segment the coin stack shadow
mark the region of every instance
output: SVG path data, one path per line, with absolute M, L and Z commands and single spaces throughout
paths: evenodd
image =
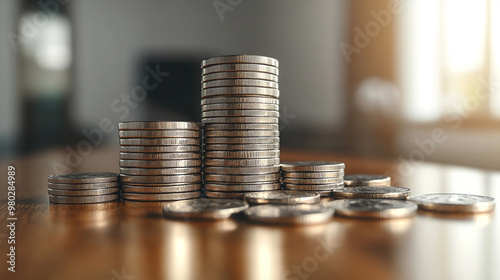
M 122 199 L 138 201 L 169 201 L 201 197 L 201 123 L 160 121 L 161 122 L 124 122 L 119 124 L 120 150 L 120 172 L 122 183 Z
M 278 60 L 269 57 L 253 55 L 235 55 L 210 58 L 202 61 L 202 98 L 201 102 L 202 114 L 204 154 L 204 193 L 206 197 L 219 198 L 235 198 L 242 199 L 246 193 L 260 191 L 275 190 L 280 188 L 279 129 L 279 117 Z
M 119 190 L 120 192 L 119 174 L 115 173 L 105 173 L 97 172 L 95 173 L 81 173 L 57 175 L 52 175 L 48 176 L 48 187 L 49 201 L 52 203 L 75 204 L 101 203 L 119 200 L 120 196 Z
M 281 163 L 282 181 L 284 189 L 304 191 L 313 191 L 320 194 L 323 197 L 329 197 L 333 195 L 332 190 L 344 187 L 344 174 L 345 164 L 338 162 L 290 162 L 290 163 Z

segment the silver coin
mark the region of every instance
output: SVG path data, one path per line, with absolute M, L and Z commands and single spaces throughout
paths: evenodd
M 310 184 L 314 185 L 323 184 L 336 184 L 341 183 L 343 182 L 343 178 L 284 178 L 281 180 L 285 183 L 298 184 Z
M 48 193 L 49 195 L 60 196 L 96 196 L 110 194 L 119 192 L 120 188 L 116 187 L 111 187 L 113 188 L 101 188 L 97 189 L 79 190 L 75 190 L 53 189 L 48 188 Z
M 402 200 L 386 199 L 343 199 L 341 200 L 335 200 L 327 203 L 327 206 L 334 209 L 336 215 L 341 216 L 359 218 L 381 219 L 394 218 L 403 218 L 412 216 L 416 213 L 417 207 L 414 203 Z
M 284 183 L 283 185 L 285 189 L 294 190 L 315 191 L 331 191 L 331 190 L 344 187 L 344 183 L 332 184 L 292 184 Z
M 319 193 L 321 198 L 327 197 L 331 197 L 333 194 L 331 190 L 319 190 L 315 191 L 315 192 Z
M 262 151 L 269 150 L 278 150 L 280 149 L 280 145 L 281 144 L 278 143 L 274 144 L 208 144 L 204 145 L 205 151 L 257 151 L 264 150 Z
M 277 137 L 280 135 L 279 130 L 215 130 L 211 131 L 205 131 L 204 137 L 208 137 Z
M 241 104 L 248 103 L 271 104 L 279 105 L 279 99 L 266 97 L 257 97 L 237 96 L 222 96 L 218 97 L 206 98 L 201 100 L 201 104 L 202 106 L 212 104 L 226 103 L 235 104 L 239 103 Z
M 330 220 L 334 212 L 331 208 L 315 205 L 302 204 L 300 205 L 260 205 L 251 207 L 244 212 L 248 219 L 258 222 L 277 224 L 313 224 L 324 223 Z
M 215 111 L 210 111 L 202 112 L 202 118 L 225 117 L 246 117 L 244 116 L 253 117 L 274 117 L 279 118 L 279 111 L 265 110 L 213 110 Z
M 101 203 L 119 200 L 120 196 L 119 194 L 118 194 L 106 194 L 108 195 L 88 196 L 57 196 L 49 195 L 49 203 L 71 204 L 78 204 Z
M 281 165 L 283 171 L 296 172 L 312 172 L 335 171 L 342 170 L 345 168 L 345 164 L 341 162 L 330 162 L 322 161 L 324 162 L 304 161 L 299 162 L 283 162 Z
M 220 72 L 204 75 L 202 75 L 202 82 L 214 81 L 215 80 L 238 79 L 245 79 L 262 80 L 266 81 L 279 82 L 279 76 L 272 74 L 258 72 L 242 71 L 232 71 L 230 72 Z
M 201 198 L 203 199 L 196 199 L 183 201 L 179 201 L 168 203 L 163 206 L 163 215 L 166 217 L 180 218 L 207 219 L 211 220 L 218 219 L 227 219 L 233 214 L 241 212 L 245 210 L 249 207 L 247 203 L 241 200 L 221 199 Z
M 120 153 L 120 159 L 139 160 L 184 160 L 197 159 L 201 159 L 201 153 Z
M 332 192 L 334 196 L 340 198 L 363 198 L 386 199 L 405 199 L 411 192 L 410 188 L 396 187 L 391 186 L 387 187 L 376 187 L 362 186 L 360 187 L 348 187 L 336 189 Z
M 204 186 L 205 190 L 225 192 L 248 192 L 259 191 L 280 190 L 280 183 L 275 183 L 247 183 L 243 184 L 233 183 L 234 184 L 228 183 L 205 183 Z
M 282 173 L 283 177 L 292 178 L 341 178 L 343 179 L 344 174 L 344 170 L 337 170 L 339 171 L 334 171 L 314 172 L 291 172 L 283 171 Z
M 163 183 L 167 184 L 180 183 L 197 183 L 201 182 L 201 174 L 182 174 L 184 175 L 153 176 L 155 175 L 147 176 L 133 176 L 123 175 L 121 176 L 122 182 L 127 183 Z
M 52 175 L 48 176 L 48 183 L 57 183 L 61 184 L 68 183 L 82 184 L 87 183 L 98 183 L 107 182 L 118 181 L 119 174 L 115 173 L 103 172 L 89 172 L 85 173 L 74 173 L 68 174 Z
M 272 66 L 276 67 L 280 66 L 278 60 L 270 57 L 258 55 L 228 55 L 226 56 L 221 56 L 209 58 L 202 61 L 202 68 L 210 65 L 218 64 L 235 63 L 241 63 L 260 64 Z
M 208 137 L 203 140 L 207 144 L 279 144 L 279 137 L 245 137 L 241 138 L 231 137 Z
M 240 159 L 249 158 L 276 158 L 280 156 L 280 151 L 278 150 L 270 150 L 266 151 L 206 151 L 205 153 L 205 157 L 208 158 L 242 158 Z
M 181 185 L 139 185 L 141 186 L 134 185 L 122 185 L 122 192 L 137 193 L 170 193 L 189 192 L 194 191 L 201 190 L 201 184 L 185 184 Z
M 495 201 L 492 197 L 468 194 L 452 193 L 436 193 L 434 194 L 428 194 L 412 196 L 408 198 L 408 200 L 417 204 L 420 209 L 440 212 L 463 213 L 477 213 L 494 211 Z
M 67 190 L 90 190 L 94 189 L 111 188 L 120 186 L 118 181 L 113 181 L 113 182 L 91 183 L 77 184 L 79 183 L 48 183 L 48 189 Z
M 238 175 L 228 175 L 214 174 L 210 174 L 204 173 L 204 182 L 216 182 L 239 183 L 245 183 L 268 182 L 277 182 L 280 178 L 280 173 L 262 174 Z
M 206 158 L 204 161 L 204 165 L 207 166 L 230 166 L 234 167 L 239 166 L 270 166 L 279 164 L 280 161 L 279 158 L 254 159 L 218 159 Z
M 204 170 L 205 173 L 222 174 L 263 174 L 274 173 L 279 172 L 281 166 L 277 165 L 273 165 L 275 166 L 266 166 L 244 167 L 228 167 L 208 166 L 204 166 L 203 170 Z
M 119 141 L 120 145 L 125 146 L 156 146 L 185 145 L 201 145 L 201 139 L 197 138 L 132 138 L 130 139 L 120 139 Z
M 266 97 L 279 98 L 281 92 L 277 89 L 257 87 L 248 87 L 250 86 L 245 87 L 241 86 L 242 87 L 230 87 L 214 88 L 202 89 L 201 96 L 203 99 L 208 98 L 224 96 L 234 96 L 238 97 L 238 96 L 261 97 Z
M 277 89 L 279 88 L 278 83 L 269 81 L 258 80 L 248 79 L 229 79 L 225 80 L 217 80 L 205 82 L 202 83 L 202 89 L 211 88 L 223 87 L 246 86 L 258 87 L 271 88 Z
M 211 198 L 228 199 L 239 199 L 243 200 L 244 196 L 249 192 L 222 192 L 205 190 L 204 193 L 205 197 Z
M 120 173 L 126 175 L 172 175 L 193 174 L 200 174 L 201 172 L 201 167 L 197 167 L 175 168 L 122 168 L 124 167 L 120 168 Z
M 128 122 L 123 122 L 119 123 L 119 130 L 161 130 L 170 129 L 189 130 L 193 130 L 197 131 L 201 129 L 201 123 L 193 122 L 187 122 L 165 121 L 132 121 Z
M 221 130 L 279 130 L 279 125 L 277 124 L 269 124 L 249 123 L 246 123 L 242 124 L 205 124 L 204 127 L 204 131 Z
M 355 174 L 350 174 L 352 175 L 348 175 L 344 176 L 344 180 L 346 187 L 363 186 L 390 186 L 391 182 L 391 178 L 389 176 L 383 175 L 375 175 Z
M 165 153 L 172 152 L 172 153 L 179 152 L 177 153 L 186 152 L 200 152 L 201 150 L 201 146 L 197 145 L 199 146 L 120 146 L 120 152 L 135 153 Z
M 274 111 L 279 112 L 279 105 L 274 104 L 260 103 L 218 103 L 220 104 L 215 104 L 203 105 L 201 108 L 203 113 L 204 112 L 220 110 L 263 110 Z
M 120 167 L 126 167 L 149 168 L 166 168 L 195 167 L 200 167 L 203 161 L 200 160 L 119 160 Z
M 201 197 L 201 191 L 190 191 L 192 192 L 169 193 L 134 193 L 122 192 L 122 198 L 126 200 L 143 201 L 173 201 L 180 200 L 197 198 Z
M 277 75 L 279 75 L 279 70 L 277 67 L 257 64 L 252 64 L 237 63 L 233 64 L 221 64 L 213 65 L 202 68 L 202 75 L 205 75 L 219 72 L 238 71 L 242 71 L 259 72 Z
M 244 200 L 251 204 L 310 204 L 319 203 L 320 199 L 320 195 L 315 192 L 298 191 L 286 190 L 278 190 L 276 191 L 258 192 L 246 194 Z
M 132 138 L 200 138 L 200 131 L 190 130 L 119 130 L 119 136 L 121 139 Z

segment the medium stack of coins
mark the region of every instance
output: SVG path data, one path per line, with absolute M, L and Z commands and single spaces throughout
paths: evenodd
M 340 162 L 289 162 L 281 164 L 282 180 L 284 188 L 290 190 L 311 191 L 318 192 L 322 197 L 332 196 L 332 190 L 344 187 L 344 174 L 345 164 Z
M 122 190 L 122 198 L 126 200 L 145 201 L 169 201 L 201 197 L 201 124 L 191 122 L 176 122 L 162 121 L 160 122 L 125 122 L 119 124 L 120 150 L 120 171 L 123 185 Z
M 100 203 L 119 200 L 120 196 L 119 174 L 113 173 L 107 173 L 97 172 L 95 173 L 81 173 L 57 175 L 52 175 L 48 176 L 48 187 L 49 201 L 52 203 L 75 204 Z
M 279 142 L 279 115 L 278 60 L 269 57 L 253 55 L 235 55 L 210 58 L 202 61 L 202 118 L 204 137 L 204 180 L 205 196 L 216 198 L 237 198 L 242 199 L 245 193 L 250 192 L 280 189 Z

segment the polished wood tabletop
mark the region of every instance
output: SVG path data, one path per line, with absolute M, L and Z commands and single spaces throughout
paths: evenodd
M 67 160 L 65 150 L 55 150 L 1 163 L 2 182 L 0 216 L 1 279 L 104 280 L 207 279 L 366 279 L 374 280 L 405 279 L 475 280 L 500 279 L 500 220 L 495 213 L 476 215 L 446 215 L 420 211 L 415 218 L 376 221 L 333 217 L 328 223 L 308 226 L 284 226 L 255 224 L 238 217 L 218 222 L 207 222 L 165 219 L 161 216 L 161 203 L 121 202 L 87 205 L 57 205 L 48 203 L 47 176 L 54 173 L 54 166 Z M 281 160 L 330 160 L 346 162 L 346 173 L 388 174 L 392 176 L 394 185 L 412 188 L 412 194 L 443 192 L 459 192 L 500 197 L 500 172 L 431 163 L 367 159 L 313 152 L 282 151 Z M 7 169 L 10 164 L 16 168 L 16 218 L 15 239 L 16 273 L 8 271 L 9 239 L 7 201 Z M 93 151 L 77 162 L 72 162 L 74 172 L 95 171 L 118 171 L 118 149 L 108 148 Z

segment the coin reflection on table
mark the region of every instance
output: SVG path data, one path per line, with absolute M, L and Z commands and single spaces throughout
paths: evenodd
M 120 202 L 110 202 L 108 203 L 86 204 L 50 204 L 49 207 L 50 217 L 51 221 L 59 223 L 76 224 L 92 227 L 97 227 L 106 225 L 111 221 L 118 218 L 120 211 Z

